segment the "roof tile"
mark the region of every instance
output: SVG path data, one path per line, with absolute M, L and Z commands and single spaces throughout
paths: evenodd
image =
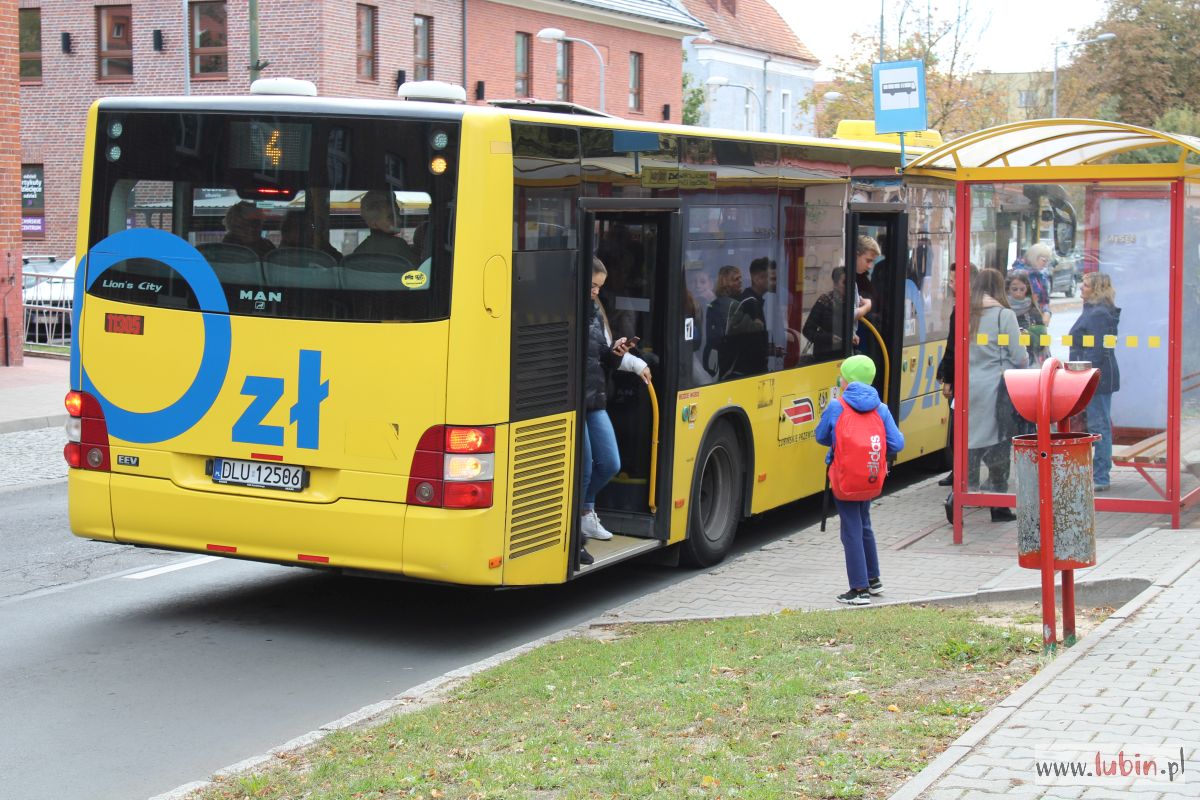
M 767 0 L 682 0 L 690 14 L 703 22 L 710 31 L 709 37 L 720 43 L 724 43 L 816 64 L 820 61 L 799 39 L 792 29 Z

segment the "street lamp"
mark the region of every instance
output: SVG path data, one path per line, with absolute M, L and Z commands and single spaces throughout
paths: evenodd
M 599 111 L 605 113 L 605 65 L 603 57 L 597 47 L 589 41 L 581 38 L 567 36 L 562 29 L 554 28 L 542 28 L 536 35 L 537 39 L 546 42 L 578 42 L 587 46 L 594 52 L 599 62 L 599 88 L 600 94 Z
M 1058 54 L 1060 49 L 1068 49 L 1090 44 L 1110 41 L 1116 38 L 1116 34 L 1105 32 L 1091 39 L 1075 42 L 1060 42 L 1055 44 L 1054 51 L 1052 86 L 1052 118 L 1057 118 L 1057 93 L 1058 71 Z
M 765 114 L 765 110 L 761 99 L 753 88 L 745 84 L 731 83 L 727 77 L 719 76 L 713 76 L 706 79 L 705 83 L 707 87 L 714 90 L 723 86 L 728 86 L 736 88 L 743 88 L 747 94 L 745 109 L 747 121 L 747 131 L 750 128 L 749 123 L 751 109 L 749 99 L 752 95 L 758 103 L 761 115 Z

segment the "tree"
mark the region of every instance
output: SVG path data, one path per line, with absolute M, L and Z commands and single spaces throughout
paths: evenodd
M 923 13 L 906 29 L 903 18 L 910 8 L 907 2 L 901 8 L 893 29 L 898 31 L 896 46 L 884 45 L 883 61 L 918 59 L 925 63 L 928 127 L 939 131 L 948 139 L 1004 121 L 1004 93 L 998 86 L 972 79 L 971 45 L 981 32 L 972 14 L 969 0 L 959 0 L 952 18 L 942 19 Z M 857 33 L 852 38 L 851 55 L 834 66 L 835 79 L 822 85 L 800 103 L 801 109 L 818 109 L 817 133 L 823 136 L 832 135 L 840 119 L 874 119 L 872 65 L 879 60 L 878 38 Z M 825 93 L 836 91 L 841 97 L 823 102 Z
M 1200 0 L 1110 0 L 1105 17 L 1079 34 L 1080 39 L 1093 38 L 1104 32 L 1116 34 L 1115 40 L 1084 47 L 1071 67 L 1060 71 L 1059 115 L 1097 116 L 1138 125 L 1151 126 L 1171 109 L 1200 109 Z
M 700 125 L 705 96 L 702 88 L 692 86 L 692 76 L 684 70 L 682 77 L 682 125 Z

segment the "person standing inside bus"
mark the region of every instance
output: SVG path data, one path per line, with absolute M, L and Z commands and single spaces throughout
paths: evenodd
M 406 261 L 409 267 L 414 267 L 419 263 L 416 251 L 399 233 L 400 212 L 391 191 L 381 190 L 373 190 L 365 193 L 360 201 L 360 214 L 370 231 L 369 235 L 353 250 L 355 255 L 361 254 L 395 256 L 399 257 Z
M 228 244 L 233 244 L 248 248 L 261 258 L 274 249 L 274 244 L 262 236 L 264 220 L 262 211 L 249 201 L 241 201 L 229 207 L 224 218 L 224 224 L 227 232 L 222 241 Z
M 602 524 L 595 510 L 595 500 L 600 491 L 620 469 L 620 460 L 614 428 L 606 410 L 608 377 L 613 370 L 620 369 L 639 374 L 648 385 L 651 380 L 651 371 L 645 361 L 629 352 L 638 340 L 622 337 L 614 341 L 602 306 L 599 301 L 599 294 L 607 279 L 607 269 L 599 258 L 593 257 L 584 366 L 585 416 L 582 446 L 581 475 L 582 479 L 580 532 L 584 539 L 609 540 L 613 536 Z M 592 564 L 594 559 L 581 542 L 579 560 L 582 565 Z
M 1020 258 L 1012 265 L 1012 270 L 1023 269 L 1027 272 L 1032 293 L 1033 299 L 1039 309 L 1044 325 L 1048 325 L 1052 314 L 1050 308 L 1050 285 L 1049 270 L 1053 254 L 1051 248 L 1043 243 L 1036 243 L 1027 249 L 1024 256 L 1023 264 Z

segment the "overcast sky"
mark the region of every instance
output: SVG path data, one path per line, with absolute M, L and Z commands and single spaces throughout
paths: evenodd
M 1055 43 L 1079 38 L 1071 33 L 1090 25 L 1103 16 L 1107 3 L 1102 0 L 974 0 L 971 5 L 976 31 L 985 23 L 974 58 L 974 68 L 1003 72 L 1051 69 Z M 828 79 L 827 69 L 848 51 L 851 34 L 859 32 L 878 40 L 881 0 L 769 0 L 796 32 L 799 38 L 823 63 L 818 79 Z M 894 45 L 896 33 L 894 18 L 904 0 L 882 0 L 885 10 L 885 39 Z M 953 8 L 956 0 L 943 0 L 932 7 Z M 911 7 L 921 8 L 928 0 L 908 0 Z M 1065 51 L 1060 56 L 1060 66 L 1070 60 Z M 916 13 L 910 10 L 906 17 L 915 19 Z

